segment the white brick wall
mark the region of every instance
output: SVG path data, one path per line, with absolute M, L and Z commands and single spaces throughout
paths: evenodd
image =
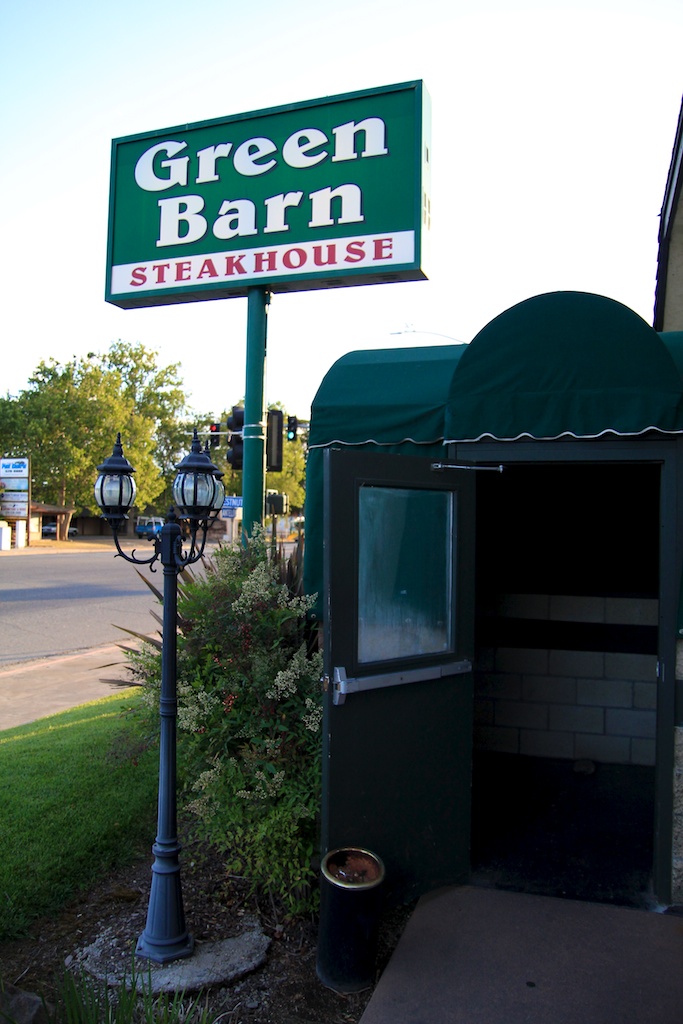
M 588 758 L 599 762 L 655 765 L 656 684 L 656 657 L 651 655 L 512 648 L 499 648 L 480 651 L 475 672 L 475 745 L 478 749 L 571 759 Z M 537 595 L 506 595 L 499 604 L 499 614 L 519 618 L 621 624 L 656 625 L 659 609 L 655 600 Z

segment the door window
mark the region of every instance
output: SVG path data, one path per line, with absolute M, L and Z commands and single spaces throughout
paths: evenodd
M 453 578 L 456 512 L 455 492 L 379 486 L 362 486 L 358 492 L 358 664 L 452 652 L 454 648 L 453 631 Z

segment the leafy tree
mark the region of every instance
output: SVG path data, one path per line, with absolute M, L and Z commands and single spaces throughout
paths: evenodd
M 119 341 L 111 346 L 103 361 L 109 371 L 119 375 L 124 395 L 132 401 L 134 413 L 154 422 L 152 456 L 162 479 L 162 486 L 153 500 L 143 503 L 138 495 L 139 508 L 164 514 L 172 502 L 171 490 L 177 464 L 187 454 L 194 425 L 200 429 L 209 423 L 209 416 L 188 420 L 185 392 L 182 385 L 180 364 L 176 363 L 160 368 L 157 363 L 157 353 L 140 344 L 133 345 Z
M 164 492 L 163 465 L 156 461 L 162 452 L 169 461 L 178 461 L 181 435 L 178 418 L 185 408 L 176 365 L 159 370 L 153 354 L 140 345 L 132 346 L 117 342 L 105 356 L 92 354 L 63 365 L 54 360 L 41 362 L 29 379 L 27 388 L 16 397 L 0 399 L 0 438 L 4 455 L 29 455 L 32 461 L 33 497 L 38 501 L 70 507 L 77 511 L 93 507 L 93 486 L 96 466 L 110 453 L 117 431 L 121 431 L 126 454 L 136 469 L 137 503 L 142 509 L 150 505 Z M 61 523 L 62 537 L 67 535 L 70 516 Z
M 187 453 L 193 427 L 201 428 L 210 422 L 207 415 L 190 421 L 187 417 L 186 401 L 178 362 L 160 368 L 157 363 L 157 353 L 139 344 L 133 345 L 118 340 L 103 358 L 105 368 L 119 376 L 123 393 L 132 401 L 133 414 L 154 421 L 153 457 L 161 476 L 161 486 L 155 498 L 143 504 L 138 498 L 138 506 L 146 511 L 165 513 L 172 501 L 171 490 L 177 464 Z
M 140 344 L 133 345 L 119 341 L 112 344 L 108 352 L 101 360 L 103 369 L 119 374 L 125 396 L 131 400 L 136 413 L 146 416 L 159 424 L 175 424 L 185 411 L 186 401 L 180 377 L 180 363 L 175 363 L 161 368 L 156 364 L 157 353 Z

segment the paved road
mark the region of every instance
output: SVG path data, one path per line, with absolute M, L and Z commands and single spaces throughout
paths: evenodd
M 145 633 L 158 632 L 159 624 L 150 616 L 150 610 L 163 611 L 152 593 L 137 575 L 135 567 L 114 556 L 112 543 L 79 541 L 67 544 L 52 543 L 0 554 L 0 730 L 10 728 L 115 692 L 129 681 L 125 656 L 116 645 L 127 638 L 114 623 Z M 161 566 L 155 574 L 143 569 L 159 590 L 163 589 Z M 138 555 L 151 550 L 138 544 Z
M 151 609 L 160 610 L 155 598 L 138 575 L 134 566 L 114 556 L 113 545 L 93 545 L 89 550 L 36 550 L 0 555 L 0 665 L 91 648 L 121 641 L 125 636 L 115 625 L 149 633 L 159 628 L 149 614 Z M 160 590 L 163 586 L 161 570 L 149 576 Z

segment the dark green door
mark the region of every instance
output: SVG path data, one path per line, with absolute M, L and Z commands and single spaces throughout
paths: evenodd
M 325 453 L 325 699 L 323 773 L 322 841 L 324 851 L 347 845 L 365 846 L 381 856 L 387 871 L 386 889 L 394 901 L 404 900 L 441 885 L 466 881 L 469 875 L 472 703 L 474 484 L 472 472 L 430 459 L 331 449 Z

